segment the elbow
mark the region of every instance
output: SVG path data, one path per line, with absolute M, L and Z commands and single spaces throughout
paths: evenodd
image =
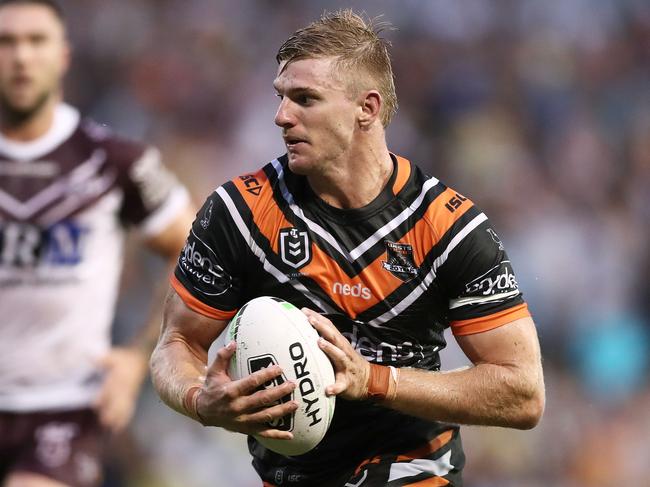
M 528 395 L 521 405 L 515 421 L 512 427 L 523 430 L 528 430 L 532 429 L 538 425 L 543 415 L 545 407 L 545 396 L 544 389 L 541 388 L 532 394 Z

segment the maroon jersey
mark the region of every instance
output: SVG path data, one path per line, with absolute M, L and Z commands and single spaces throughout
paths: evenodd
M 49 132 L 33 142 L 19 143 L 0 137 L 0 312 L 3 318 L 0 327 L 0 410 L 23 411 L 83 407 L 91 403 L 100 380 L 96 361 L 110 346 L 109 338 L 121 265 L 124 230 L 129 225 L 138 227 L 145 236 L 152 236 L 163 230 L 187 203 L 187 192 L 164 167 L 156 149 L 116 137 L 107 129 L 89 120 L 81 120 L 77 110 L 67 105 L 59 105 L 55 112 L 54 122 Z

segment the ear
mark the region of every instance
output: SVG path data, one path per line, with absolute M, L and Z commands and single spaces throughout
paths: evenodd
M 377 90 L 368 90 L 370 91 L 365 91 L 360 94 L 360 105 L 361 111 L 358 120 L 360 128 L 365 129 L 369 128 L 376 120 L 379 120 L 380 112 L 383 102 L 381 95 Z

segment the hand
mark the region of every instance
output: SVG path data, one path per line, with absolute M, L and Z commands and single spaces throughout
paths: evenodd
M 367 398 L 368 382 L 370 371 L 370 364 L 358 353 L 354 349 L 349 342 L 339 331 L 330 320 L 308 308 L 302 308 L 302 312 L 308 317 L 310 323 L 321 336 L 318 343 L 320 347 L 330 359 L 334 367 L 335 375 L 335 383 L 325 388 L 326 395 L 339 395 L 343 398 L 351 400 L 359 400 Z
M 278 386 L 257 390 L 262 385 L 281 375 L 282 369 L 276 365 L 257 371 L 247 377 L 233 381 L 227 374 L 229 362 L 235 351 L 235 342 L 231 342 L 218 351 L 214 362 L 207 371 L 205 381 L 196 399 L 196 411 L 204 425 L 219 426 L 229 430 L 246 434 L 255 434 L 266 438 L 281 439 L 293 439 L 292 433 L 270 428 L 268 423 L 292 413 L 299 407 L 296 401 L 279 403 L 280 399 L 293 391 L 296 385 L 288 381 Z
M 100 423 L 111 432 L 118 433 L 126 427 L 133 415 L 141 386 L 147 371 L 147 359 L 142 352 L 136 349 L 116 347 L 110 350 L 100 361 L 100 365 L 105 371 L 104 381 L 93 405 L 99 416 Z

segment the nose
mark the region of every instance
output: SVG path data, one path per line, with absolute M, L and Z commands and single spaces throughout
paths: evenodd
M 16 65 L 22 65 L 27 62 L 31 58 L 33 54 L 33 50 L 30 45 L 26 42 L 14 42 L 12 46 L 11 52 L 13 61 Z
M 274 123 L 280 127 L 284 128 L 288 128 L 295 125 L 295 121 L 291 113 L 290 106 L 290 101 L 287 96 L 281 99 L 281 100 L 274 119 Z

